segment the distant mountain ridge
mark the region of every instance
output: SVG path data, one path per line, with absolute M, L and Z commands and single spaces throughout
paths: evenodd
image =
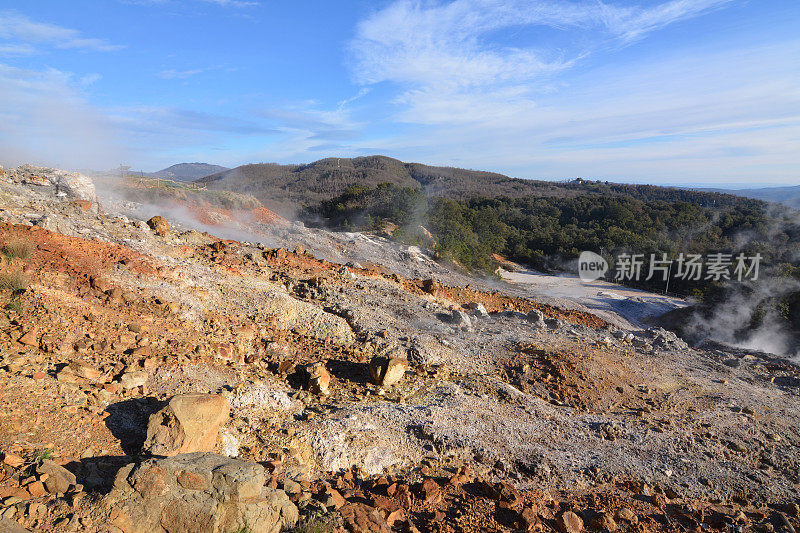
M 736 195 L 754 199 L 779 203 L 795 209 L 800 209 L 800 185 L 796 186 L 786 186 L 772 187 L 730 190 L 726 189 L 707 189 L 712 191 Z
M 153 173 L 142 173 L 145 175 L 151 177 L 181 181 L 193 181 L 209 175 L 230 170 L 226 167 L 205 163 L 179 163 Z
M 356 184 L 373 188 L 381 183 L 421 189 L 428 197 L 445 197 L 457 200 L 464 200 L 476 197 L 572 197 L 588 194 L 599 194 L 631 197 L 650 200 L 681 201 L 702 204 L 730 204 L 738 201 L 737 197 L 716 193 L 647 185 L 631 185 L 591 181 L 579 179 L 563 182 L 514 178 L 497 173 L 403 162 L 386 156 L 368 156 L 355 158 L 327 158 L 303 165 L 281 165 L 272 163 L 250 164 L 218 172 L 195 180 L 210 189 L 226 190 L 255 196 L 268 208 L 290 218 L 301 206 L 313 205 L 340 195 L 350 186 Z

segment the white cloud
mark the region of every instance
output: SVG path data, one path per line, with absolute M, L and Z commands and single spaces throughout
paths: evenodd
M 800 172 L 800 95 L 795 74 L 789 66 L 800 53 L 800 41 L 765 46 L 652 60 L 644 59 L 640 63 L 597 68 L 566 79 L 559 91 L 531 96 L 522 89 L 512 88 L 463 92 L 445 99 L 422 93 L 423 89 L 406 92 L 400 102 L 404 109 L 397 117 L 408 123 L 426 125 L 407 137 L 366 140 L 362 143 L 399 157 L 410 153 L 427 162 L 501 170 L 522 177 L 556 178 L 578 176 L 620 180 L 636 178 L 673 182 L 760 181 L 795 183 Z
M 6 11 L 0 13 L 0 38 L 14 42 L 3 46 L 27 47 L 31 54 L 34 49 L 29 44 L 37 44 L 50 45 L 63 49 L 75 49 L 106 52 L 119 50 L 125 47 L 119 45 L 115 45 L 101 39 L 82 37 L 80 32 L 76 30 L 59 26 L 53 24 L 34 21 L 19 13 Z
M 800 93 L 789 67 L 800 52 L 799 42 L 720 52 L 697 51 L 688 56 L 663 49 L 660 54 L 601 69 L 602 54 L 629 45 L 662 27 L 727 6 L 731 0 L 671 0 L 647 7 L 598 2 L 545 2 L 485 0 L 455 0 L 444 3 L 398 0 L 361 21 L 350 47 L 356 80 L 366 86 L 386 81 L 396 87 L 394 120 L 404 125 L 401 135 L 365 140 L 360 144 L 406 159 L 409 154 L 428 162 L 501 170 L 525 177 L 641 177 L 653 179 L 746 179 L 797 180 L 800 116 Z M 528 41 L 546 34 L 535 46 L 511 47 L 503 43 L 527 41 L 503 37 L 524 27 Z
M 697 15 L 726 4 L 732 0 L 672 0 L 650 8 L 616 6 L 599 2 L 580 3 L 485 0 L 457 0 L 446 3 L 424 3 L 412 0 L 399 0 L 362 21 L 357 27 L 357 35 L 349 47 L 355 58 L 356 79 L 364 84 L 385 81 L 449 88 L 479 86 L 525 81 L 570 67 L 589 50 L 580 50 L 567 57 L 561 52 L 544 48 L 519 48 L 489 43 L 486 36 L 492 32 L 526 26 L 593 30 L 604 36 L 630 41 L 671 23 Z

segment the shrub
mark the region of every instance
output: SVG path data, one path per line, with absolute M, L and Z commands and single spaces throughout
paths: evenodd
M 29 281 L 27 276 L 19 267 L 14 269 L 7 269 L 6 271 L 0 272 L 0 290 L 11 291 L 13 297 L 17 297 L 26 291 Z
M 11 259 L 18 258 L 24 261 L 29 259 L 32 255 L 36 247 L 33 243 L 23 240 L 15 240 L 5 243 L 2 249 L 4 255 Z

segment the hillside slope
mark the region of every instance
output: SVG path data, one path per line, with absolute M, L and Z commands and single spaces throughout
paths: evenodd
M 196 180 L 205 176 L 229 170 L 228 168 L 223 166 L 205 163 L 179 163 L 153 173 L 143 173 L 146 175 L 157 178 L 168 179 L 183 181 L 189 181 Z
M 420 188 L 428 197 L 443 197 L 459 200 L 466 200 L 477 197 L 491 198 L 506 197 L 533 197 L 570 198 L 586 194 L 597 194 L 657 201 L 682 201 L 702 205 L 734 205 L 742 202 L 741 198 L 728 194 L 644 185 L 633 185 L 581 180 L 561 182 L 513 178 L 497 173 L 403 162 L 382 155 L 355 158 L 330 158 L 303 165 L 251 164 L 220 172 L 200 178 L 196 182 L 209 188 L 253 195 L 267 207 L 285 216 L 292 216 L 301 206 L 311 206 L 338 196 L 345 192 L 350 185 L 357 184 L 367 187 L 374 187 L 381 183 L 389 183 L 403 187 Z
M 561 196 L 574 194 L 551 182 L 518 179 L 494 173 L 446 167 L 437 167 L 413 163 L 407 163 L 384 156 L 370 156 L 350 159 L 344 158 L 330 158 L 303 165 L 254 164 L 246 165 L 204 177 L 196 181 L 212 189 L 222 189 L 254 195 L 268 207 L 288 215 L 303 205 L 310 205 L 340 195 L 348 186 L 357 183 L 371 188 L 383 182 L 406 187 L 421 188 L 428 196 L 445 196 L 455 198 L 490 195 L 494 196 L 509 195 Z

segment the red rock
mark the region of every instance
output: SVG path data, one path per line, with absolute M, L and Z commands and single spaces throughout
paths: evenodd
M 566 511 L 558 516 L 556 520 L 556 528 L 562 533 L 579 533 L 582 531 L 584 526 L 583 521 L 578 515 L 571 511 Z
M 535 507 L 525 507 L 520 513 L 520 517 L 518 521 L 518 527 L 524 531 L 529 531 L 533 529 L 538 521 L 538 515 L 537 511 Z
M 431 478 L 426 478 L 422 485 L 422 491 L 424 503 L 426 505 L 432 505 L 441 502 L 442 498 L 441 490 L 438 484 Z
M 46 490 L 44 484 L 40 481 L 35 481 L 29 484 L 25 487 L 32 497 L 37 498 L 45 495 L 47 491 Z
M 3 463 L 11 467 L 16 468 L 21 467 L 24 463 L 23 458 L 17 455 L 10 453 L 6 453 L 4 456 Z
M 39 345 L 37 333 L 35 329 L 32 329 L 27 332 L 21 336 L 18 340 L 19 343 L 27 346 L 31 346 L 35 347 Z

